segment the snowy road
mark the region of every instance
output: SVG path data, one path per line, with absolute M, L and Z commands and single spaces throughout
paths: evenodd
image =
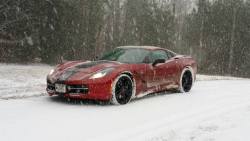
M 167 94 L 148 97 L 133 101 L 127 105 L 121 106 L 103 105 L 99 105 L 76 102 L 68 102 L 56 97 L 50 98 L 46 96 L 22 99 L 0 100 L 0 141 L 56 141 L 54 140 L 66 141 L 104 140 L 111 141 L 131 140 L 160 141 L 245 141 L 250 140 L 250 136 L 249 132 L 250 128 L 250 80 L 212 80 L 210 81 L 198 81 L 190 94 Z

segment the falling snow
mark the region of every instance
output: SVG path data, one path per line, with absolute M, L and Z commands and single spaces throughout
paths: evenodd
M 104 0 L 26 0 L 0 0 L 0 141 L 52 141 L 56 140 L 65 141 L 72 140 L 77 141 L 90 140 L 115 141 L 119 140 L 168 141 L 233 141 L 250 140 L 250 126 L 249 122 L 250 116 L 250 94 L 248 90 L 250 85 L 250 0 Z M 119 46 L 128 46 L 126 45 L 158 46 L 168 49 L 180 54 L 190 55 L 197 61 L 198 69 L 197 82 L 189 94 L 166 93 L 140 98 L 125 106 L 117 106 L 89 101 L 70 101 L 64 100 L 59 97 L 48 97 L 46 91 L 46 76 L 56 64 L 70 60 L 93 60 Z M 122 58 L 124 62 L 138 55 L 130 53 L 131 58 Z

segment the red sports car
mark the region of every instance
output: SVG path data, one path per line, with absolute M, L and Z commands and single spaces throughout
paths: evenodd
M 47 77 L 47 91 L 50 96 L 55 95 L 60 95 L 68 98 L 102 100 L 109 101 L 114 104 L 127 104 L 131 99 L 144 96 L 153 93 L 169 90 L 176 90 L 182 93 L 191 91 L 195 79 L 197 68 L 195 60 L 189 56 L 179 55 L 171 51 L 159 47 L 139 46 L 125 46 L 116 48 L 112 51 L 106 54 L 97 61 L 72 61 L 61 64 L 51 71 Z

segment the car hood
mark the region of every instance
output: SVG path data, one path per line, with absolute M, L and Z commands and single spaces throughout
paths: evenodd
M 108 61 L 103 60 L 101 61 L 93 61 L 79 62 L 81 61 L 75 62 L 68 62 L 57 67 L 54 73 L 50 76 L 50 80 L 53 82 L 60 81 L 58 82 L 67 81 L 73 80 L 71 81 L 78 80 L 82 80 L 88 77 L 89 77 L 98 71 L 105 69 L 105 68 L 116 67 L 122 64 L 120 62 Z

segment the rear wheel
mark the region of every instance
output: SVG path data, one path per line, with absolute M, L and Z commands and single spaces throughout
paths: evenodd
M 132 80 L 128 75 L 124 74 L 123 74 L 116 78 L 117 79 L 113 82 L 112 89 L 112 96 L 111 103 L 118 105 L 123 105 L 128 103 L 131 99 L 133 95 L 134 91 L 134 84 Z
M 193 78 L 193 74 L 192 71 L 193 73 L 192 69 L 189 68 L 185 68 L 182 73 L 180 81 L 179 91 L 182 93 L 185 93 L 190 91 L 193 85 L 193 80 L 194 82 Z

